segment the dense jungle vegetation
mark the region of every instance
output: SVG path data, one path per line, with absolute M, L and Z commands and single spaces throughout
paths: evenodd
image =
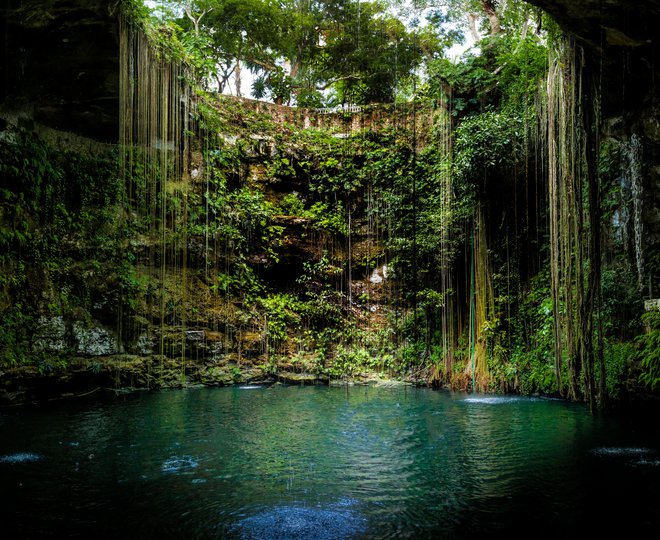
M 201 0 L 124 3 L 120 31 L 126 45 L 120 55 L 123 85 L 119 145 L 88 152 L 60 149 L 31 133 L 30 126 L 7 126 L 0 147 L 0 310 L 0 352 L 2 369 L 34 364 L 42 374 L 65 369 L 73 356 L 87 356 L 89 371 L 100 373 L 109 357 L 151 357 L 149 376 L 135 374 L 136 381 L 155 386 L 184 381 L 196 364 L 202 381 L 228 383 L 285 372 L 333 379 L 377 373 L 463 389 L 559 395 L 598 404 L 656 391 L 660 382 L 660 313 L 642 309 L 660 265 L 659 252 L 641 243 L 640 188 L 645 168 L 638 136 L 605 131 L 594 107 L 601 88 L 591 87 L 578 44 L 539 9 L 521 1 Z M 261 107 L 240 97 L 249 78 L 252 97 L 276 104 Z

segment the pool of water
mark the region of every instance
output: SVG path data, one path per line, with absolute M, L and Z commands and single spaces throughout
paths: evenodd
M 3 538 L 242 538 L 253 539 L 430 538 L 537 537 L 571 537 L 578 534 L 610 533 L 621 525 L 629 535 L 656 534 L 660 523 L 660 425 L 647 419 L 590 416 L 583 406 L 545 399 L 465 395 L 411 388 L 274 387 L 197 389 L 133 394 L 110 398 L 0 411 L 0 521 Z

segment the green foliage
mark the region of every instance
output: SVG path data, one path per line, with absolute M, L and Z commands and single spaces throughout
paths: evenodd
M 274 66 L 273 70 L 262 76 L 257 78 L 253 83 L 253 96 L 257 99 L 265 99 L 267 90 L 273 102 L 281 104 L 290 102 L 293 86 L 293 79 L 279 66 Z
M 123 15 L 127 17 L 129 21 L 135 24 L 140 24 L 147 20 L 149 15 L 149 11 L 142 0 L 121 0 L 121 7 Z
M 128 253 L 119 269 L 117 274 L 118 282 L 121 289 L 123 298 L 126 303 L 126 307 L 132 312 L 136 312 L 138 308 L 138 303 L 140 298 L 144 297 L 149 284 L 148 276 L 140 273 L 134 264 L 134 258 Z
M 549 270 L 546 269 L 533 278 L 528 289 L 523 292 L 519 310 L 511 322 L 511 332 L 513 340 L 509 362 L 496 362 L 493 366 L 494 379 L 507 390 L 519 390 L 527 395 L 536 392 L 547 394 L 557 393 L 554 360 L 553 309 L 550 287 Z
M 292 164 L 291 160 L 287 157 L 280 157 L 273 160 L 270 165 L 268 173 L 269 173 L 269 176 L 280 179 L 285 179 L 295 177 L 296 171 Z
M 275 294 L 267 297 L 259 299 L 259 303 L 264 310 L 267 320 L 267 325 L 268 337 L 275 343 L 283 341 L 287 336 L 288 329 L 297 327 L 300 323 L 300 301 L 295 297 L 288 294 Z
M 267 97 L 278 103 L 287 103 L 293 100 L 300 106 L 322 106 L 325 99 L 322 90 L 332 88 L 331 104 L 347 102 L 360 103 L 393 101 L 398 79 L 409 77 L 424 55 L 432 55 L 449 44 L 438 36 L 443 32 L 430 26 L 413 32 L 392 14 L 386 3 L 343 0 L 328 2 L 301 2 L 297 0 L 274 2 L 263 0 L 221 0 L 167 1 L 161 0 L 150 24 L 141 19 L 142 24 L 152 36 L 152 41 L 172 57 L 178 57 L 192 66 L 197 79 L 208 89 L 215 87 L 221 92 L 227 88 L 231 77 L 238 69 L 248 69 L 255 74 L 252 91 L 257 100 Z
M 35 362 L 38 370 L 41 375 L 47 375 L 59 371 L 64 371 L 68 365 L 68 360 L 66 355 L 62 354 L 56 354 L 40 353 L 33 356 L 32 361 Z
M 486 171 L 513 165 L 520 160 L 524 151 L 523 143 L 525 130 L 523 118 L 513 111 L 487 111 L 464 119 L 455 131 L 455 165 L 458 176 L 475 181 L 482 179 Z
M 326 203 L 322 202 L 317 202 L 312 205 L 309 210 L 305 212 L 305 216 L 313 219 L 313 227 L 319 230 L 323 230 L 333 234 L 347 236 L 349 231 L 342 202 L 339 200 L 333 208 Z
M 388 13 L 380 3 L 353 2 L 345 2 L 344 10 L 334 13 L 329 9 L 334 24 L 329 26 L 325 36 L 326 44 L 319 60 L 321 74 L 325 81 L 337 81 L 334 86 L 336 103 L 358 103 L 389 102 L 393 101 L 397 80 L 410 73 L 421 59 L 421 43 L 416 39 L 415 32 L 407 29 L 403 23 Z M 436 44 L 429 38 L 426 43 L 430 50 L 436 48 Z
M 442 58 L 430 62 L 428 66 L 429 74 L 428 93 L 433 97 L 447 100 L 447 105 L 453 116 L 461 116 L 475 107 L 480 103 L 476 91 L 494 83 L 494 79 L 491 73 L 484 64 L 484 57 L 468 55 L 463 61 L 455 63 L 448 59 Z
M 644 372 L 640 376 L 640 381 L 648 386 L 653 390 L 660 386 L 660 311 L 651 311 L 642 315 L 642 321 L 647 329 L 646 333 L 641 335 L 636 338 L 637 350 L 637 358 L 641 363 Z
M 543 81 L 546 75 L 548 62 L 548 53 L 546 45 L 536 35 L 529 31 L 525 37 L 506 34 L 499 39 L 494 53 L 496 57 L 495 64 L 497 93 L 503 108 L 532 109 L 538 89 L 539 83 Z
M 14 366 L 30 362 L 29 336 L 34 327 L 35 319 L 31 309 L 20 303 L 16 303 L 8 309 L 4 310 L 0 326 L 0 366 Z
M 395 351 L 393 347 L 392 336 L 389 329 L 377 331 L 371 330 L 362 330 L 352 327 L 347 327 L 341 333 L 341 341 L 337 346 L 325 372 L 332 378 L 340 378 L 348 376 L 356 376 L 371 373 L 376 373 L 383 376 L 402 372 L 405 366 L 401 361 L 400 351 Z
M 633 344 L 629 342 L 621 342 L 607 341 L 605 344 L 604 357 L 606 380 L 606 388 L 608 399 L 616 400 L 620 397 L 621 391 L 628 378 L 631 368 L 632 361 L 635 357 L 635 348 Z M 596 371 L 597 381 L 600 374 L 598 368 Z
M 279 206 L 279 210 L 281 214 L 285 215 L 294 216 L 302 216 L 305 211 L 304 207 L 305 205 L 303 201 L 298 193 L 294 191 L 286 194 L 280 202 Z
M 373 370 L 379 367 L 380 363 L 380 358 L 371 355 L 369 351 L 363 348 L 349 347 L 339 346 L 334 357 L 329 374 L 334 377 L 349 376 L 354 374 L 361 370 Z
M 453 116 L 460 117 L 482 111 L 484 105 L 505 109 L 532 110 L 538 86 L 545 76 L 547 69 L 547 47 L 542 37 L 531 31 L 529 7 L 522 2 L 507 2 L 504 10 L 498 9 L 505 30 L 499 34 L 486 36 L 478 42 L 480 53 L 466 52 L 459 61 L 453 62 L 446 58 L 438 58 L 428 61 L 429 79 L 426 90 L 433 99 L 443 99 L 447 104 Z M 474 13 L 482 11 L 481 6 L 474 6 Z
M 638 332 L 639 327 L 638 316 L 642 306 L 641 296 L 637 284 L 635 274 L 631 271 L 629 262 L 624 260 L 606 266 L 601 273 L 601 288 L 603 300 L 600 312 L 600 326 L 606 338 L 614 337 L 620 340 L 629 340 Z
M 319 261 L 317 262 L 305 261 L 303 264 L 303 273 L 295 280 L 300 284 L 307 284 L 316 280 L 322 280 L 328 273 L 328 271 L 331 267 L 327 252 L 328 251 L 324 251 Z
M 236 172 L 240 165 L 240 149 L 222 148 L 208 151 L 208 190 L 197 200 L 188 198 L 188 230 L 191 235 L 203 235 L 214 248 L 217 258 L 224 260 L 224 271 L 217 273 L 216 281 L 211 287 L 216 291 L 254 297 L 262 292 L 263 286 L 249 261 L 256 258 L 266 264 L 272 264 L 278 261 L 284 227 L 275 224 L 272 217 L 279 212 L 275 205 L 265 199 L 263 192 L 247 185 L 236 185 L 237 176 Z
M 95 284 L 107 282 L 117 275 L 120 265 L 114 258 L 119 250 L 121 232 L 115 222 L 123 185 L 119 178 L 116 156 L 109 154 L 94 155 L 71 151 L 57 151 L 33 134 L 10 128 L 0 146 L 0 291 L 0 305 L 2 309 L 2 322 L 0 326 L 0 354 L 3 362 L 14 365 L 28 362 L 38 364 L 44 371 L 62 363 L 47 352 L 41 358 L 33 350 L 33 341 L 40 324 L 40 316 L 85 320 L 91 308 L 89 289 Z

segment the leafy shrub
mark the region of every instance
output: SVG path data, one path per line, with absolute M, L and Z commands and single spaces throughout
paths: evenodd
M 513 164 L 522 154 L 524 138 L 524 122 L 522 116 L 513 112 L 503 111 L 488 111 L 466 118 L 456 129 L 456 159 L 455 164 L 459 176 L 466 178 L 474 177 L 478 179 L 482 176 L 485 169 Z
M 279 205 L 279 212 L 284 215 L 293 216 L 302 216 L 304 212 L 304 201 L 300 197 L 298 193 L 294 191 L 285 195 Z
M 267 329 L 269 338 L 274 342 L 280 342 L 286 339 L 288 329 L 299 325 L 300 321 L 300 303 L 297 298 L 289 294 L 274 294 L 265 298 L 261 298 L 259 302 L 264 310 L 267 317 Z

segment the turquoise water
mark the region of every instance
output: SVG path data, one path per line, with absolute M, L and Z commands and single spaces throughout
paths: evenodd
M 610 534 L 620 524 L 628 534 L 656 534 L 660 523 L 660 431 L 657 421 L 590 416 L 583 406 L 545 399 L 464 395 L 410 388 L 273 387 L 217 388 L 145 393 L 0 412 L 0 521 L 4 538 L 265 538 L 480 538 L 497 535 L 512 537 L 563 537 L 592 533 Z

